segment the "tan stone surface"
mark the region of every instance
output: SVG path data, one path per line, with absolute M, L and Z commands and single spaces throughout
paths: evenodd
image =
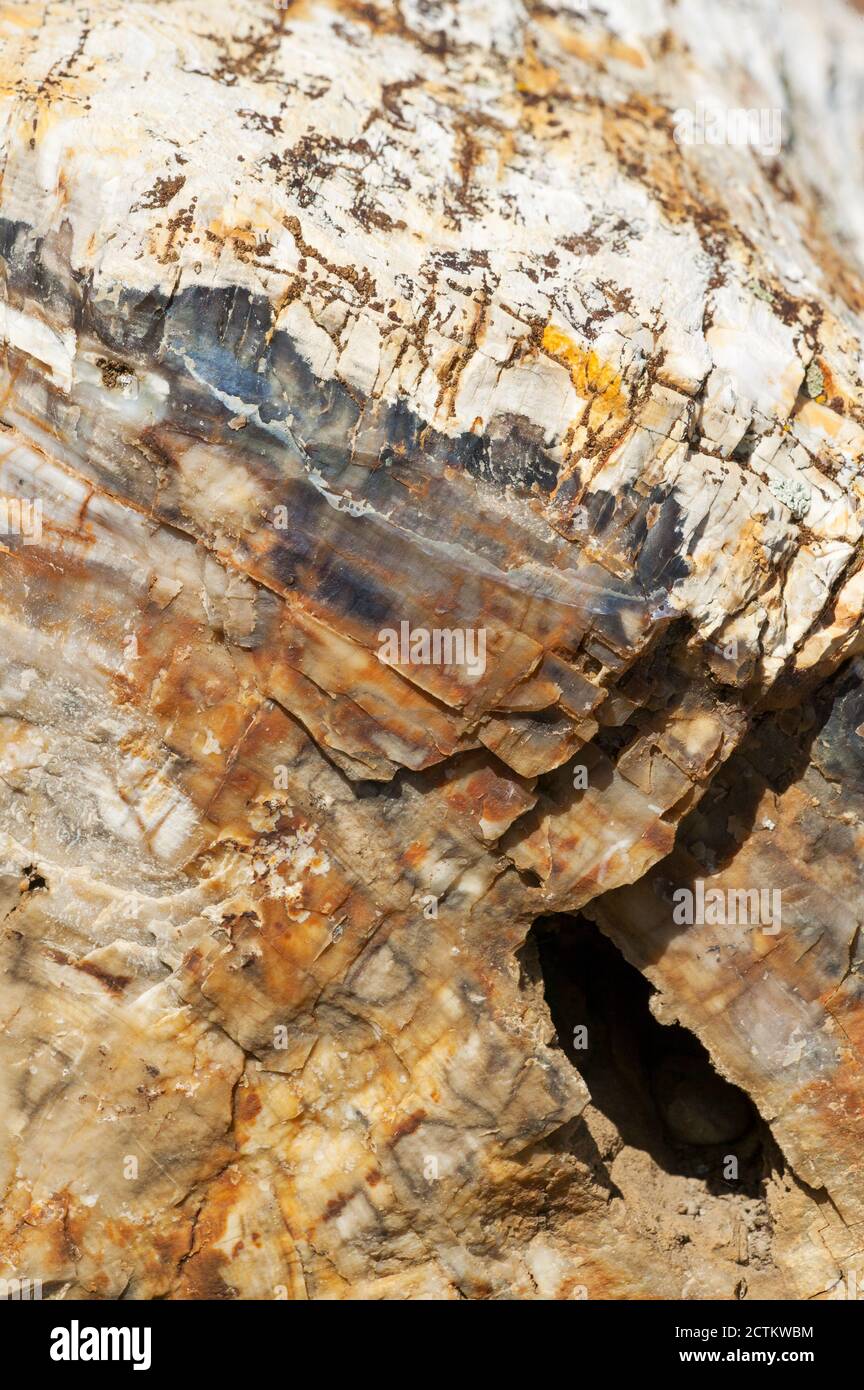
M 506 0 L 93 3 L 30 1 L 0 11 L 0 336 L 0 903 L 0 1272 L 42 1279 L 49 1296 L 153 1298 L 809 1298 L 829 1295 L 861 1252 L 860 769 L 857 699 L 864 502 L 859 78 L 864 22 L 846 3 L 720 6 L 696 0 L 611 0 L 600 8 Z M 767 886 L 783 892 L 783 929 L 776 939 L 742 926 L 672 928 L 670 893 L 701 876 L 728 890 Z M 678 142 L 676 112 L 705 102 L 783 111 L 781 150 Z M 483 633 L 482 662 L 380 660 L 383 631 Z M 716 1068 L 756 1103 L 739 1136 L 728 1092 L 699 1109 L 700 1054 L 662 1055 L 676 1019 L 704 1042 Z M 657 989 L 635 1033 L 615 1021 L 623 954 Z M 587 1058 L 560 1029 L 572 1009 L 592 1011 Z M 721 1175 L 730 1143 L 743 1176 Z

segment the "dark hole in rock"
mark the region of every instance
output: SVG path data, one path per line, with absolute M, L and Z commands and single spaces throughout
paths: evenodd
M 41 889 L 47 888 L 47 881 L 38 871 L 34 865 L 26 865 L 23 870 L 23 875 L 27 880 L 27 884 L 24 891 L 29 893 Z
M 547 1002 L 561 1048 L 580 1073 L 590 1091 L 592 1104 L 615 1125 L 625 1145 L 645 1150 L 665 1172 L 710 1179 L 709 1185 L 717 1191 L 728 1190 L 722 1176 L 727 1155 L 738 1159 L 738 1175 L 728 1186 L 742 1193 L 759 1196 L 767 1171 L 783 1162 L 767 1128 L 749 1097 L 718 1074 L 704 1045 L 683 1026 L 661 1024 L 648 1006 L 654 989 L 594 924 L 579 915 L 538 918 L 530 932 L 524 962 L 535 947 Z

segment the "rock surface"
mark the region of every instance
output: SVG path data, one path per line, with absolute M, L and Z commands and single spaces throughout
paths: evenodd
M 864 394 L 860 104 L 864 19 L 842 0 L 712 6 L 697 0 L 605 0 L 603 7 L 511 0 L 91 3 L 30 1 L 0 15 L 1 502 L 0 891 L 2 898 L 0 1272 L 41 1279 L 49 1295 L 120 1298 L 811 1298 L 835 1294 L 864 1249 L 860 875 L 864 833 L 861 669 Z M 680 113 L 709 105 L 783 113 L 779 148 L 682 141 Z M 676 894 L 697 887 L 736 903 L 737 919 L 676 920 Z M 749 893 L 768 894 L 772 917 L 741 917 Z

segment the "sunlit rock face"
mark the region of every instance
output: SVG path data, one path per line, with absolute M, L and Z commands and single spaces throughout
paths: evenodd
M 42 1279 L 46 1296 L 155 1298 L 809 1298 L 836 1294 L 863 1247 L 860 888 L 864 811 L 862 350 L 860 77 L 864 20 L 845 4 L 616 0 L 601 9 L 503 0 L 353 4 L 349 0 L 30 3 L 0 15 L 4 166 L 0 188 L 0 523 L 1 1275 Z

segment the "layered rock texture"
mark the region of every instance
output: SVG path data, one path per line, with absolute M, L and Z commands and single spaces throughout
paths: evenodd
M 864 850 L 864 508 L 862 16 L 844 1 L 572 0 L 27 1 L 0 11 L 0 336 L 0 1122 L 0 1276 L 42 1279 L 44 1296 L 151 1299 L 817 1298 L 843 1296 L 864 1268 L 861 873 Z

